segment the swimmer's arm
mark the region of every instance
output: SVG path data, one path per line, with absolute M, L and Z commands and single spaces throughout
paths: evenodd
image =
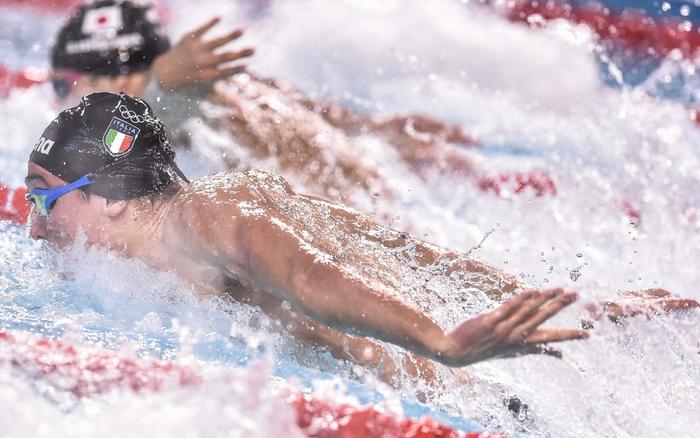
M 290 303 L 315 320 L 327 326 L 354 334 L 370 336 L 402 346 L 423 356 L 437 357 L 451 344 L 444 330 L 425 314 L 399 300 L 396 292 L 378 283 L 374 284 L 351 275 L 332 262 L 319 261 L 320 254 L 313 254 L 295 234 L 298 230 L 285 222 L 286 216 L 274 206 L 274 202 L 256 202 L 266 194 L 251 191 L 253 183 L 233 178 L 226 190 L 213 195 L 194 195 L 178 206 L 179 214 L 172 240 L 181 241 L 180 250 L 192 252 L 191 256 L 208 263 L 229 276 Z
M 401 301 L 397 291 L 389 289 L 382 284 L 355 277 L 321 255 L 308 250 L 302 241 L 295 236 L 293 227 L 280 222 L 282 215 L 277 212 L 268 213 L 246 218 L 240 228 L 239 259 L 245 259 L 244 270 L 248 280 L 259 288 L 293 304 L 310 317 L 328 326 L 354 334 L 369 336 L 399 345 L 417 354 L 431 358 L 451 366 L 462 366 L 495 357 L 510 357 L 532 353 L 559 355 L 558 351 L 546 348 L 541 344 L 588 337 L 587 331 L 574 329 L 540 329 L 540 325 L 576 299 L 576 295 L 558 290 L 541 292 L 529 291 L 521 294 L 496 310 L 464 322 L 448 333 L 427 315 Z
M 445 332 L 431 318 L 397 299 L 394 292 L 386 289 L 381 284 L 370 284 L 349 274 L 331 261 L 323 261 L 322 256 L 304 248 L 303 243 L 290 231 L 274 223 L 273 213 L 249 221 L 243 232 L 244 240 L 242 244 L 248 263 L 246 270 L 253 283 L 302 310 L 306 315 L 323 324 L 349 333 L 371 336 L 397 344 L 423 355 L 433 355 L 442 348 L 440 343 L 445 341 Z
M 261 174 L 248 179 L 232 173 L 218 181 L 203 181 L 191 193 L 181 195 L 173 228 L 174 240 L 182 241 L 182 250 L 246 284 L 287 301 L 318 322 L 349 333 L 370 336 L 399 345 L 413 352 L 452 366 L 462 366 L 495 357 L 510 357 L 532 353 L 559 354 L 556 350 L 545 348 L 543 344 L 588 337 L 587 331 L 572 329 L 541 329 L 540 325 L 576 299 L 576 295 L 559 290 L 523 292 L 496 310 L 465 321 L 448 333 L 427 315 L 399 300 L 401 291 L 392 289 L 367 277 L 358 278 L 319 253 L 314 253 L 297 234 L 301 227 L 277 207 L 279 198 L 296 196 L 290 188 L 276 185 L 273 192 L 260 182 Z

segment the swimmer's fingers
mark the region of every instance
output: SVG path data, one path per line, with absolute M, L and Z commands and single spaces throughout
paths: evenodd
M 547 320 L 575 301 L 579 296 L 575 293 L 563 293 L 563 291 L 556 291 L 559 292 L 551 296 L 542 306 L 537 308 L 531 315 L 512 330 L 510 339 L 515 342 L 527 339 L 530 333 Z
M 539 344 L 588 338 L 588 332 L 580 329 L 537 329 L 538 326 L 575 300 L 577 296 L 575 293 L 565 293 L 561 288 L 547 291 L 525 291 L 494 311 L 463 322 L 446 336 L 446 341 L 440 349 L 436 359 L 453 366 L 462 366 L 495 357 L 511 357 L 532 352 L 541 352 Z
M 244 65 L 221 68 L 208 68 L 200 70 L 197 76 L 197 80 L 195 82 L 200 86 L 204 86 L 206 85 L 211 86 L 215 81 L 229 77 L 246 71 L 246 66 Z
M 536 354 L 542 354 L 562 359 L 563 355 L 559 349 L 546 345 L 551 343 L 585 339 L 589 337 L 588 331 L 577 329 L 540 329 L 531 334 L 524 342 L 519 345 L 507 349 L 496 357 L 507 358 L 519 357 L 523 355 Z
M 667 299 L 659 302 L 658 305 L 663 311 L 668 312 L 673 312 L 686 310 L 696 308 L 700 308 L 700 303 L 693 299 Z
M 247 48 L 242 50 L 236 51 L 231 51 L 225 52 L 218 54 L 213 55 L 207 58 L 202 64 L 206 67 L 217 67 L 221 65 L 226 63 L 235 61 L 252 56 L 256 51 L 252 48 Z
M 589 332 L 582 329 L 539 329 L 536 330 L 528 336 L 525 342 L 528 347 L 547 343 L 586 339 L 589 337 Z
M 185 36 L 191 39 L 196 39 L 200 38 L 218 23 L 221 21 L 220 17 L 214 17 L 197 28 L 196 28 Z
M 218 69 L 215 80 L 224 79 L 234 75 L 246 72 L 246 65 L 241 65 L 239 66 L 229 67 Z
M 484 321 L 486 324 L 495 326 L 515 313 L 531 299 L 535 299 L 541 295 L 540 291 L 532 290 L 527 290 L 517 295 L 504 304 L 499 307 L 495 310 L 484 317 Z
M 634 300 L 625 302 L 622 304 L 614 302 L 604 302 L 598 305 L 592 304 L 585 307 L 595 319 L 599 319 L 603 316 L 607 316 L 611 320 L 615 322 L 620 322 L 622 318 L 628 318 L 640 315 L 645 315 L 648 317 L 664 313 L 668 314 L 685 311 L 691 309 L 700 308 L 700 303 L 694 299 L 668 298 L 669 295 L 661 294 L 659 298 L 637 298 Z
M 689 309 L 700 308 L 700 303 L 693 299 L 669 298 L 662 299 L 658 299 L 651 302 L 635 303 L 626 307 L 626 312 L 617 317 L 629 317 L 643 314 L 650 318 L 654 315 L 672 314 L 689 310 Z
M 203 43 L 203 47 L 205 50 L 212 51 L 229 43 L 239 38 L 243 35 L 244 31 L 241 29 L 237 29 L 222 36 L 214 38 L 210 40 Z
M 518 333 L 513 337 L 515 329 L 525 324 L 541 311 L 542 307 L 556 299 L 564 294 L 563 289 L 552 289 L 533 294 L 531 298 L 521 303 L 511 314 L 496 325 L 495 331 L 498 336 L 514 341 L 519 341 L 525 338 L 522 333 Z
M 627 291 L 622 293 L 622 295 L 627 297 L 646 298 L 667 298 L 672 296 L 670 292 L 664 289 L 658 288 L 652 288 L 650 289 L 646 289 L 639 291 Z

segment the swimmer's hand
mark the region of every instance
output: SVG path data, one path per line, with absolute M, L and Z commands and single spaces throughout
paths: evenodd
M 585 330 L 573 329 L 545 329 L 537 328 L 544 322 L 577 299 L 577 293 L 566 293 L 561 288 L 543 291 L 527 291 L 518 295 L 494 311 L 466 321 L 446 336 L 446 344 L 442 346 L 442 350 L 437 352 L 436 359 L 448 365 L 463 366 L 492 358 L 504 358 L 536 353 L 561 357 L 561 351 L 545 346 L 549 343 L 588 338 L 588 334 Z
M 245 71 L 245 65 L 233 62 L 252 56 L 254 52 L 254 48 L 247 48 L 239 50 L 226 50 L 217 52 L 218 49 L 239 38 L 243 35 L 243 30 L 239 29 L 230 32 L 222 36 L 207 40 L 203 38 L 221 19 L 216 17 L 185 35 L 176 45 L 155 60 L 153 67 L 155 78 L 162 89 L 169 91 L 190 91 L 206 93 L 210 91 L 215 81 L 226 78 Z
M 625 318 L 633 317 L 643 315 L 649 319 L 653 316 L 669 314 L 696 308 L 700 308 L 700 303 L 693 299 L 685 299 L 676 297 L 664 289 L 655 288 L 638 291 L 629 291 L 622 294 L 623 299 L 615 302 L 611 301 L 607 301 L 600 303 L 589 303 L 586 308 L 593 319 L 599 320 L 605 317 L 616 323 L 620 323 Z

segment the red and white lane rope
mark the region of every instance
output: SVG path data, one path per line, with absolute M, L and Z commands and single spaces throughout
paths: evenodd
M 700 48 L 700 32 L 697 24 L 679 17 L 651 17 L 640 10 L 630 9 L 614 11 L 600 3 L 591 2 L 583 5 L 573 5 L 561 0 L 511 0 L 499 9 L 510 21 L 525 23 L 532 27 L 538 27 L 549 21 L 563 19 L 588 26 L 604 41 L 608 41 L 616 46 L 637 50 L 642 53 L 663 57 L 676 49 L 685 57 L 694 57 Z
M 37 9 L 47 11 L 64 13 L 68 12 L 84 3 L 86 0 L 0 0 L 0 6 Z
M 7 97 L 14 89 L 25 89 L 35 85 L 40 84 L 48 80 L 49 76 L 49 70 L 37 67 L 29 67 L 19 70 L 14 71 L 0 64 L 0 97 Z
M 14 189 L 10 189 L 0 181 L 0 220 L 8 220 L 21 225 L 26 223 L 30 212 L 30 206 L 25 198 L 27 192 L 26 188 L 22 187 Z
M 66 342 L 31 336 L 26 334 L 13 334 L 0 331 L 0 365 L 10 367 L 30 379 L 39 380 L 56 388 L 56 390 L 69 392 L 80 398 L 103 394 L 115 390 L 129 390 L 137 393 L 159 391 L 167 385 L 177 385 L 183 387 L 195 387 L 204 383 L 204 378 L 191 368 L 171 362 L 139 359 L 96 348 L 79 348 Z M 315 398 L 305 394 L 293 394 L 285 400 L 296 413 L 296 421 L 301 430 L 311 438 L 506 438 L 489 432 L 461 433 L 428 417 L 417 419 L 403 418 L 381 412 L 370 406 L 356 406 L 348 404 L 339 404 Z

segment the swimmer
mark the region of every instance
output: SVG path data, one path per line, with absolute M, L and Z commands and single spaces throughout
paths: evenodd
M 384 140 L 395 148 L 399 159 L 404 162 L 408 170 L 425 179 L 439 175 L 454 174 L 481 189 L 484 176 L 476 168 L 466 147 L 477 144 L 460 127 L 421 115 L 370 117 L 337 104 L 313 100 L 297 89 L 279 80 L 270 80 L 246 73 L 242 62 L 254 53 L 254 49 L 222 50 L 227 44 L 235 42 L 243 33 L 239 29 L 219 37 L 207 37 L 219 20 L 214 19 L 185 35 L 172 49 L 158 22 L 154 9 L 131 1 L 102 0 L 81 6 L 59 30 L 51 55 L 52 79 L 59 102 L 63 107 L 73 105 L 85 94 L 98 91 L 124 92 L 157 103 L 156 113 L 172 131 L 168 133 L 178 146 L 191 146 L 191 134 L 183 126 L 191 116 L 203 120 L 208 127 L 231 134 L 235 143 L 242 148 L 243 158 L 234 145 L 223 146 L 220 151 L 223 160 L 232 169 L 247 170 L 252 168 L 248 156 L 255 157 L 257 162 L 267 161 L 287 178 L 304 185 L 314 195 L 345 203 L 366 211 L 375 210 L 399 200 L 392 183 L 377 163 L 357 156 L 357 134 L 368 133 Z M 526 178 L 524 184 L 537 196 L 554 194 L 554 190 L 544 190 Z M 217 111 L 201 112 L 202 100 L 220 107 Z M 110 50 L 102 50 L 109 43 Z
M 208 123 L 222 125 L 233 133 L 236 141 L 261 158 L 272 158 L 279 163 L 276 167 L 288 178 L 302 182 L 314 195 L 343 202 L 367 210 L 374 209 L 374 203 L 391 204 L 393 192 L 377 169 L 355 156 L 352 136 L 367 132 L 375 133 L 396 146 L 400 156 L 419 174 L 452 173 L 474 174 L 470 160 L 457 148 L 443 146 L 452 144 L 469 145 L 474 142 L 458 127 L 421 116 L 406 116 L 383 118 L 372 118 L 334 104 L 311 100 L 298 90 L 282 82 L 263 79 L 247 74 L 235 75 L 228 78 L 227 87 L 216 88 L 217 76 L 203 77 L 201 69 L 187 60 L 197 59 L 200 64 L 230 58 L 239 61 L 252 54 L 252 49 L 219 52 L 221 45 L 234 41 L 241 35 L 236 30 L 223 37 L 208 39 L 207 35 L 217 23 L 215 19 L 187 35 L 172 49 L 165 51 L 167 39 L 162 33 L 152 10 L 129 1 L 102 0 L 85 5 L 76 12 L 61 29 L 52 53 L 52 63 L 58 80 L 61 73 L 70 72 L 76 81 L 55 81 L 57 92 L 67 85 L 69 100 L 77 98 L 81 93 L 98 89 L 127 89 L 139 95 L 156 93 L 162 102 L 174 97 L 209 90 L 207 97 L 211 102 L 222 103 L 230 109 L 223 120 L 204 117 Z M 119 35 L 139 34 L 145 43 L 143 48 L 120 47 L 118 51 L 87 51 L 79 56 L 68 56 L 68 47 L 79 46 L 85 38 L 79 30 L 86 26 L 90 29 L 90 19 L 102 14 L 115 16 L 116 22 L 130 20 L 118 31 Z M 677 304 L 674 298 L 654 299 L 653 307 L 673 308 Z M 234 169 L 249 169 L 251 164 L 234 160 L 227 163 Z M 627 307 L 627 314 L 632 315 L 645 308 L 636 303 Z M 183 105 L 167 105 L 191 111 L 192 101 L 185 98 Z M 244 69 L 236 63 L 228 72 L 234 74 Z M 81 74 L 95 70 L 106 71 L 106 75 Z M 227 161 L 234 155 L 229 151 L 223 151 Z M 183 74 L 179 77 L 165 77 L 174 72 Z M 266 105 L 268 101 L 277 102 L 276 106 Z M 163 116 L 162 103 L 157 114 Z M 337 350 L 348 350 L 349 346 L 344 345 Z M 220 70 L 226 63 L 215 66 Z M 611 311 L 616 307 L 605 305 Z M 326 338 L 336 338 L 335 333 Z
M 122 92 L 159 103 L 156 112 L 169 127 L 181 127 L 188 118 L 202 116 L 199 103 L 205 99 L 222 105 L 232 111 L 224 120 L 206 120 L 211 124 L 223 125 L 234 132 L 234 138 L 261 159 L 266 157 L 268 152 L 287 176 L 303 178 L 304 185 L 314 188 L 313 194 L 331 199 L 351 200 L 346 195 L 350 187 L 362 187 L 368 202 L 376 202 L 373 193 L 384 194 L 386 200 L 393 192 L 375 169 L 354 157 L 355 148 L 343 133 L 326 123 L 319 115 L 305 107 L 294 107 L 298 117 L 282 117 L 283 123 L 272 123 L 273 118 L 288 114 L 286 110 L 281 111 L 261 105 L 262 100 L 250 99 L 250 88 L 245 90 L 237 88 L 223 92 L 214 88 L 216 82 L 244 72 L 245 68 L 240 62 L 254 53 L 254 49 L 223 50 L 224 46 L 240 38 L 243 30 L 234 30 L 220 37 L 207 37 L 219 20 L 213 19 L 187 34 L 172 49 L 159 23 L 154 9 L 131 1 L 102 0 L 79 7 L 60 29 L 51 53 L 52 81 L 59 103 L 64 107 L 76 104 L 83 95 L 99 91 Z M 173 129 L 170 134 L 179 146 L 189 146 L 190 135 L 182 129 Z M 317 141 L 318 134 L 332 132 L 332 141 L 326 145 Z M 228 166 L 246 169 L 248 163 L 232 162 L 226 157 Z M 265 81 L 246 75 L 246 83 L 263 85 Z M 102 50 L 99 44 L 112 44 L 111 50 Z M 224 157 L 236 156 L 228 151 L 221 151 Z M 103 18 L 100 27 L 94 22 Z
M 127 0 L 98 0 L 83 5 L 75 10 L 59 30 L 51 50 L 51 80 L 58 104 L 64 107 L 76 104 L 84 94 L 96 91 L 120 91 L 139 96 L 148 95 L 150 101 L 164 101 L 168 106 L 183 109 L 181 117 L 185 117 L 192 112 L 193 100 L 208 92 L 216 81 L 245 71 L 245 65 L 240 62 L 254 54 L 254 49 L 229 50 L 224 48 L 242 36 L 243 30 L 237 29 L 218 37 L 207 37 L 220 20 L 216 18 L 189 32 L 172 48 L 168 38 L 162 31 L 157 12 L 149 3 Z M 24 199 L 24 190 L 7 188 L 0 180 L 0 220 L 9 220 L 21 224 L 26 222 L 30 210 Z M 172 125 L 179 125 L 178 120 L 171 120 Z M 177 113 L 164 111 L 167 116 Z
M 558 289 L 522 292 L 495 310 L 465 321 L 449 332 L 406 296 L 401 288 L 406 263 L 391 250 L 401 246 L 412 245 L 418 266 L 443 265 L 443 275 L 476 273 L 495 291 L 515 291 L 519 285 L 511 278 L 465 256 L 433 246 L 380 226 L 353 210 L 315 198 L 295 193 L 282 178 L 265 172 L 224 173 L 189 182 L 177 165 L 163 126 L 146 102 L 123 94 L 97 93 L 83 97 L 79 106 L 64 110 L 45 130 L 30 156 L 26 181 L 32 206 L 30 236 L 63 249 L 83 236 L 87 244 L 103 247 L 145 262 L 159 270 L 172 271 L 203 295 L 225 295 L 277 315 L 300 315 L 323 327 L 393 343 L 414 353 L 456 368 L 489 359 L 535 354 L 562 355 L 550 344 L 588 338 L 588 331 L 571 328 L 541 328 L 542 324 L 576 300 L 578 295 Z
M 243 36 L 243 30 L 236 29 L 214 39 L 206 36 L 221 20 L 216 17 L 184 35 L 179 42 L 171 46 L 168 37 L 163 33 L 156 9 L 148 3 L 125 0 L 98 0 L 79 7 L 61 27 L 51 51 L 52 82 L 56 95 L 64 106 L 77 103 L 83 95 L 95 91 L 121 91 L 138 96 L 163 94 L 164 90 L 202 96 L 208 92 L 216 81 L 245 71 L 245 65 L 239 62 L 253 55 L 255 49 L 228 50 L 223 47 Z

